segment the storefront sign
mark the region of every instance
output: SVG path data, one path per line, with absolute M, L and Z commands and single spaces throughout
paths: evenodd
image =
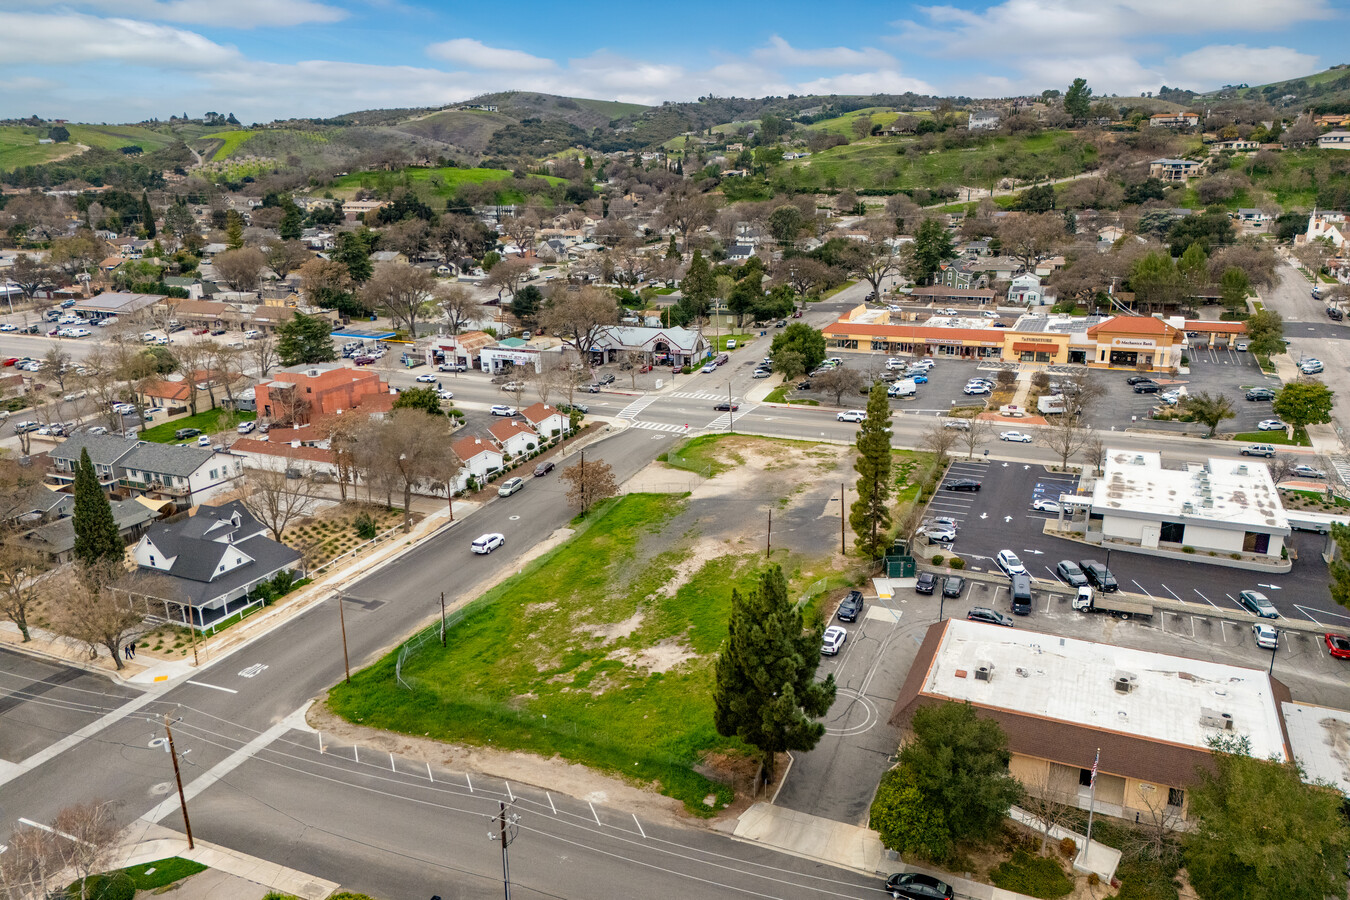
M 1112 346 L 1117 347 L 1126 347 L 1152 349 L 1156 347 L 1156 342 L 1151 339 L 1142 339 L 1116 338 L 1112 340 Z

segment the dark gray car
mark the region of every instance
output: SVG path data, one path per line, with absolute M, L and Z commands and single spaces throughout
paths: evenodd
M 1056 567 L 1056 574 L 1068 585 L 1074 588 L 1088 586 L 1088 580 L 1078 564 L 1070 560 L 1061 560 Z

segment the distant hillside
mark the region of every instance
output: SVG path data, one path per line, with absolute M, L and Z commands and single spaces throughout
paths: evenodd
M 1321 113 L 1341 112 L 1350 113 L 1350 64 L 1338 64 L 1323 72 L 1269 84 L 1237 88 L 1224 88 L 1201 96 L 1211 98 L 1239 97 L 1249 99 L 1261 99 L 1277 107 L 1296 109 L 1309 109 Z

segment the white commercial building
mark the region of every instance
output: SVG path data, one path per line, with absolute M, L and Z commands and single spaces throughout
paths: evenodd
M 1201 563 L 1207 555 L 1253 557 L 1280 562 L 1291 528 L 1268 467 L 1262 462 L 1212 458 L 1206 464 L 1192 463 L 1178 469 L 1163 469 L 1160 453 L 1112 449 L 1107 451 L 1104 474 L 1093 486 L 1088 538 L 1125 545 L 1122 549 L 1193 551 Z

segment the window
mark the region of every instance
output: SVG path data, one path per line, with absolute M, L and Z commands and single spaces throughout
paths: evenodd
M 1184 537 L 1185 527 L 1184 523 L 1162 522 L 1160 530 L 1160 541 L 1172 543 L 1184 543 Z
M 1092 774 L 1091 769 L 1080 769 L 1079 778 L 1079 785 L 1083 787 L 1090 787 L 1092 782 Z
M 155 557 L 152 553 L 149 557 L 149 561 L 152 566 L 155 564 Z
M 1180 808 L 1184 805 L 1184 790 L 1177 788 L 1169 788 L 1168 793 L 1168 806 Z

